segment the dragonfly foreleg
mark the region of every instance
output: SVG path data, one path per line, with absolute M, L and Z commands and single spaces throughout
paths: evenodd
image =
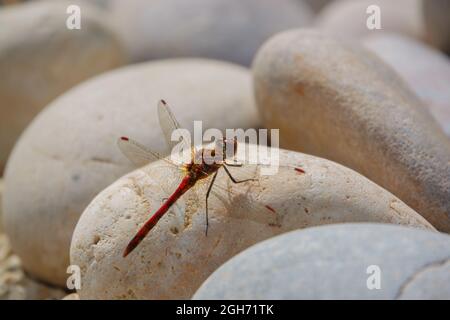
M 225 165 L 233 167 L 242 167 L 243 165 L 244 164 L 237 161 L 235 159 L 233 163 L 229 163 L 225 161 L 224 164 Z
M 208 228 L 209 224 L 208 209 L 208 201 L 209 195 L 211 191 L 215 180 L 217 175 L 218 171 L 216 171 L 213 176 L 208 187 L 208 189 L 206 195 L 205 201 L 206 207 L 206 223 L 205 236 L 207 236 Z
M 237 180 L 232 176 L 230 172 L 226 166 L 225 164 L 223 167 L 225 170 L 228 176 L 229 176 L 233 183 L 237 184 L 239 183 L 243 183 L 249 181 L 257 181 L 257 179 L 252 178 L 241 180 Z

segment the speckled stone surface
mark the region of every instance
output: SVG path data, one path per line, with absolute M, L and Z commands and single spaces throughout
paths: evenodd
M 163 199 L 174 190 L 179 182 L 165 162 L 157 162 L 124 176 L 99 194 L 84 211 L 75 229 L 71 244 L 71 264 L 80 266 L 81 272 L 81 288 L 78 292 L 81 299 L 189 299 L 208 276 L 225 261 L 253 244 L 284 232 L 316 225 L 349 222 L 380 222 L 398 224 L 429 230 L 435 230 L 423 218 L 391 194 L 354 171 L 327 160 L 291 151 L 280 150 L 280 167 L 277 174 L 265 176 L 256 174 L 257 181 L 234 185 L 222 170 L 216 178 L 213 195 L 209 200 L 209 234 L 205 238 L 205 208 L 204 203 L 207 181 L 199 187 L 197 192 L 188 191 L 158 223 L 136 249 L 124 259 L 122 255 L 129 241 L 143 224 L 161 205 Z M 233 175 L 237 173 L 245 168 L 234 168 Z M 300 167 L 305 173 L 300 173 L 294 169 Z M 215 192 L 225 190 L 217 196 Z
M 397 226 L 378 224 L 342 224 L 304 229 L 292 232 L 267 240 L 248 249 L 224 264 L 207 279 L 196 293 L 193 299 L 417 299 L 450 299 L 450 236 L 441 234 Z M 380 276 L 380 289 L 374 288 L 376 282 L 373 277 Z M 375 264 L 379 269 L 375 272 L 367 268 Z
M 119 136 L 131 136 L 155 151 L 165 153 L 166 147 L 157 116 L 156 106 L 159 99 L 166 99 L 182 126 L 192 130 L 194 120 L 203 119 L 203 129 L 211 127 L 220 129 L 257 127 L 259 122 L 253 99 L 249 69 L 228 63 L 201 59 L 173 59 L 134 65 L 112 71 L 79 85 L 58 98 L 43 111 L 27 129 L 17 144 L 8 163 L 5 175 L 4 210 L 4 228 L 11 240 L 14 252 L 21 257 L 25 269 L 35 276 L 51 283 L 65 285 L 67 267 L 69 263 L 69 249 L 72 233 L 81 213 L 97 193 L 121 176 L 135 168 L 123 155 L 116 143 Z
M 399 76 L 379 58 L 368 50 L 354 43 L 341 41 L 315 30 L 298 29 L 281 33 L 271 39 L 260 50 L 253 63 L 254 85 L 257 104 L 266 127 L 280 129 L 280 146 L 316 155 L 336 161 L 354 169 L 393 193 L 418 212 L 440 230 L 450 232 L 450 140 L 427 110 Z

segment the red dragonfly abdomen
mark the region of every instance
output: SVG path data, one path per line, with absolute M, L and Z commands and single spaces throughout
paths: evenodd
M 145 237 L 148 233 L 157 223 L 160 219 L 180 197 L 195 184 L 192 180 L 191 176 L 186 175 L 181 182 L 175 191 L 163 204 L 151 217 L 140 229 L 137 233 L 132 239 L 127 246 L 123 254 L 123 257 L 126 257 L 131 251 L 135 249 L 138 245 Z

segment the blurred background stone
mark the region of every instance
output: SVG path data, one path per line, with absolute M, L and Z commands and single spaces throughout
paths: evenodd
M 424 39 L 425 35 L 425 30 L 422 13 L 422 0 L 335 0 L 322 9 L 316 19 L 315 23 L 317 27 L 325 31 L 343 38 L 348 38 L 357 40 L 370 34 L 377 34 L 387 32 L 394 32 L 407 35 L 419 39 Z M 372 30 L 367 27 L 367 19 L 371 15 L 365 12 L 370 5 L 376 5 L 380 7 L 381 26 L 381 30 Z
M 446 0 L 423 0 L 423 9 L 426 31 L 427 40 L 433 45 L 449 54 L 450 54 L 450 1 Z
M 0 11 L 0 74 L 2 79 L 0 85 L 0 176 L 8 156 L 16 140 L 27 125 L 44 106 L 57 96 L 76 84 L 92 76 L 102 72 L 122 65 L 125 60 L 123 52 L 111 29 L 100 12 L 87 4 L 83 4 L 81 30 L 69 30 L 66 26 L 67 15 L 66 10 L 71 1 L 34 1 L 26 3 L 2 7 Z
M 300 0 L 298 1 L 302 1 L 310 5 L 314 12 L 319 12 L 328 4 L 334 0 Z
M 132 61 L 139 61 L 175 57 L 203 57 L 224 60 L 246 65 L 250 64 L 255 53 L 261 44 L 269 37 L 277 32 L 287 29 L 309 25 L 312 20 L 312 12 L 308 5 L 298 0 L 187 0 L 132 0 L 124 1 L 118 0 L 108 5 L 111 13 L 111 20 L 131 56 Z
M 194 295 L 194 299 L 349 299 L 450 299 L 450 239 L 449 235 L 391 225 L 377 224 L 340 224 L 310 228 L 291 232 L 262 242 L 251 247 L 228 261 L 212 274 Z M 379 290 L 373 288 L 379 275 Z
M 9 241 L 5 234 L 0 234 L 0 300 L 8 299 L 9 300 L 16 300 L 29 299 L 33 300 L 52 299 L 60 299 L 67 294 L 63 290 L 44 284 L 32 279 L 24 273 L 21 263 L 20 258 L 12 253 L 11 250 Z
M 4 179 L 0 177 L 0 234 L 3 230 L 3 201 L 2 203 L 4 185 L 3 180 Z
M 397 72 L 423 102 L 423 106 L 427 107 L 445 132 L 450 138 L 450 59 L 444 54 L 425 44 L 408 37 L 396 34 L 381 34 L 367 37 L 364 41 L 365 46 L 373 51 Z

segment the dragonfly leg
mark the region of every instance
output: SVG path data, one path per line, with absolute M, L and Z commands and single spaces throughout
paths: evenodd
M 211 191 L 212 187 L 217 176 L 218 171 L 216 171 L 213 176 L 211 181 L 208 187 L 208 189 L 206 195 L 205 201 L 206 205 L 206 223 L 205 236 L 207 236 L 208 228 L 209 224 L 208 211 L 208 201 L 209 195 Z
M 243 163 L 240 163 L 235 160 L 233 163 L 227 163 L 225 160 L 224 164 L 232 167 L 242 167 L 243 165 Z
M 250 181 L 256 181 L 257 179 L 252 178 L 241 180 L 239 180 L 239 181 L 234 178 L 231 174 L 225 164 L 223 167 L 225 170 L 227 174 L 230 178 L 232 181 L 232 182 L 236 184 L 245 182 Z

